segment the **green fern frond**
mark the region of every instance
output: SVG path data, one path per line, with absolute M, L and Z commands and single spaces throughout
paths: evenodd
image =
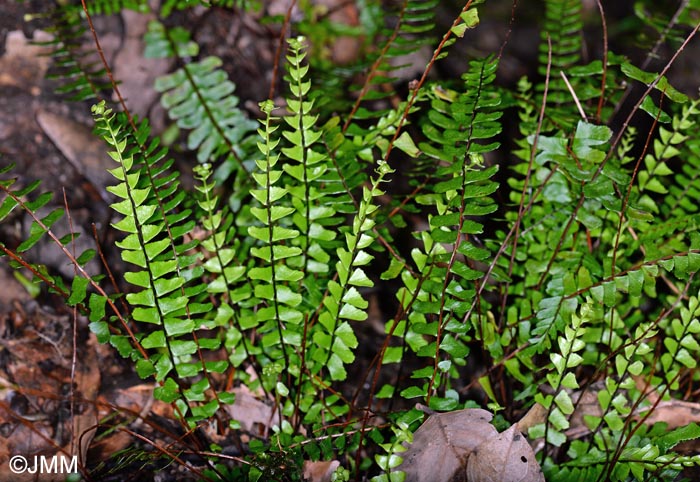
M 700 177 L 694 167 L 700 147 L 700 139 L 696 134 L 697 119 L 700 115 L 700 100 L 695 100 L 682 106 L 680 115 L 675 115 L 669 130 L 662 125 L 659 129 L 659 139 L 654 140 L 653 151 L 645 156 L 645 169 L 641 170 L 639 176 L 640 188 L 666 195 L 661 206 L 661 215 L 668 216 L 681 210 L 690 216 L 698 211 L 697 204 L 691 201 L 698 198 Z M 683 159 L 678 173 L 674 173 L 669 164 L 678 159 Z M 663 176 L 673 175 L 673 182 L 663 182 Z M 652 182 L 658 188 L 653 190 L 653 186 L 647 186 Z
M 388 96 L 377 87 L 382 84 L 395 82 L 396 78 L 392 76 L 394 71 L 410 65 L 400 64 L 412 54 L 424 47 L 432 44 L 434 39 L 430 35 L 435 26 L 435 9 L 439 2 L 435 0 L 423 1 L 409 0 L 403 4 L 395 14 L 396 22 L 392 30 L 385 28 L 381 34 L 389 40 L 383 43 L 383 49 L 370 56 L 368 60 L 372 65 L 368 78 L 361 92 L 361 100 L 378 100 Z M 358 119 L 364 118 L 369 112 L 361 110 L 356 114 Z M 382 116 L 385 112 L 380 110 L 376 113 Z
M 261 354 L 260 347 L 251 345 L 245 341 L 245 330 L 241 320 L 244 307 L 238 305 L 253 297 L 252 289 L 244 277 L 248 268 L 244 264 L 247 260 L 240 241 L 235 238 L 236 232 L 231 213 L 225 208 L 219 208 L 218 196 L 214 194 L 214 182 L 210 180 L 211 168 L 208 162 L 195 167 L 195 177 L 201 183 L 195 186 L 201 195 L 198 203 L 203 213 L 201 224 L 208 234 L 199 245 L 206 251 L 205 260 L 202 266 L 210 278 L 206 286 L 206 293 L 220 299 L 215 315 L 200 322 L 200 326 L 218 336 L 211 341 L 218 347 L 223 339 L 225 348 L 230 352 L 228 358 L 236 369 L 244 363 L 257 371 L 257 379 L 244 379 L 250 388 L 254 389 L 261 379 L 255 356 Z M 224 333 L 218 334 L 219 329 Z
M 128 355 L 136 361 L 136 369 L 141 377 L 153 376 L 162 385 L 153 392 L 160 399 L 169 403 L 179 399 L 187 402 L 180 409 L 184 414 L 188 406 L 194 421 L 209 416 L 219 407 L 219 397 L 202 404 L 205 392 L 212 388 L 208 376 L 187 388 L 182 381 L 199 375 L 227 370 L 227 361 L 207 362 L 199 359 L 199 351 L 203 346 L 214 350 L 220 342 L 217 338 L 197 338 L 195 318 L 209 312 L 212 306 L 208 303 L 197 303 L 196 298 L 206 287 L 197 281 L 194 285 L 188 281 L 201 278 L 202 268 L 193 267 L 198 257 L 187 253 L 195 246 L 194 242 L 179 242 L 194 226 L 188 219 L 190 211 L 181 207 L 184 197 L 173 175 L 163 175 L 170 163 L 162 161 L 167 153 L 165 149 L 158 150 L 158 142 L 152 142 L 147 148 L 145 142 L 149 132 L 148 124 L 142 124 L 134 135 L 124 129 L 124 121 L 101 103 L 92 108 L 98 133 L 111 147 L 110 156 L 119 166 L 109 171 L 120 183 L 107 189 L 119 199 L 110 206 L 123 217 L 113 226 L 127 235 L 115 244 L 122 250 L 122 259 L 136 267 L 137 271 L 127 272 L 123 278 L 138 290 L 127 295 L 126 299 L 132 307 L 131 317 L 135 322 L 154 327 L 139 342 L 140 347 L 151 354 L 145 359 L 134 347 Z
M 545 14 L 539 49 L 539 58 L 538 73 L 545 76 L 551 47 L 550 88 L 548 95 L 548 101 L 553 105 L 571 102 L 571 96 L 564 81 L 560 76 L 560 72 L 567 74 L 572 67 L 578 64 L 581 58 L 582 41 L 581 30 L 583 25 L 582 16 L 582 2 L 575 0 L 546 0 L 545 5 Z
M 191 40 L 189 32 L 181 27 L 175 27 L 168 29 L 160 22 L 156 21 L 151 21 L 148 25 L 148 30 L 144 36 L 145 49 L 144 54 L 144 58 L 167 58 L 174 57 L 181 58 L 194 57 L 198 55 L 199 51 L 199 47 L 197 43 Z
M 322 327 L 314 332 L 314 342 L 318 345 L 311 351 L 311 359 L 322 363 L 311 370 L 316 371 L 327 366 L 332 380 L 344 380 L 347 376 L 344 366 L 355 360 L 354 349 L 359 345 L 353 329 L 347 321 L 364 321 L 367 317 L 367 302 L 357 289 L 372 287 L 373 283 L 363 269 L 374 257 L 365 250 L 375 241 L 371 231 L 375 224 L 372 216 L 379 208 L 371 201 L 384 193 L 378 188 L 393 171 L 386 163 L 380 162 L 376 170 L 377 176 L 372 181 L 371 187 L 363 189 L 363 195 L 356 215 L 353 220 L 351 231 L 346 233 L 346 246 L 337 249 L 338 260 L 335 266 L 338 276 L 337 280 L 329 281 L 328 294 L 323 301 L 324 308 L 317 319 Z
M 222 61 L 216 57 L 208 57 L 198 62 L 192 62 L 173 73 L 156 79 L 155 89 L 162 93 L 161 103 L 168 111 L 170 117 L 177 121 L 178 126 L 191 131 L 188 136 L 187 147 L 197 152 L 197 159 L 201 162 L 216 161 L 222 156 L 229 157 L 232 163 L 234 158 L 239 167 L 245 171 L 251 168 L 244 164 L 239 144 L 245 136 L 253 130 L 256 124 L 248 118 L 238 107 L 238 98 L 232 95 L 236 87 L 228 78 L 226 73 L 221 69 Z
M 415 67 L 410 63 L 411 55 L 432 43 L 433 39 L 431 35 L 435 25 L 435 8 L 439 2 L 435 0 L 408 0 L 397 6 L 395 11 L 381 11 L 381 17 L 390 21 L 368 33 L 368 46 L 369 54 L 351 69 L 319 66 L 316 70 L 320 70 L 318 78 L 321 86 L 331 83 L 331 88 L 346 90 L 346 86 L 337 82 L 338 78 L 346 78 L 352 75 L 362 74 L 364 81 L 361 85 L 351 85 L 349 90 L 358 92 L 358 96 L 353 106 L 343 106 L 345 111 L 351 108 L 349 116 L 345 121 L 343 130 L 347 130 L 352 120 L 375 120 L 387 114 L 392 109 L 388 101 L 392 91 L 385 86 L 397 81 L 396 74 L 400 69 Z M 362 132 L 363 122 L 355 122 L 352 129 L 356 133 Z M 322 73 L 324 70 L 329 72 L 331 78 L 326 81 Z M 381 9 L 380 5 L 375 5 L 371 8 Z M 336 98 L 329 101 L 337 104 Z M 342 99 L 347 96 L 337 95 Z M 376 49 L 377 44 L 383 46 Z
M 261 245 L 251 249 L 251 254 L 260 260 L 263 266 L 251 268 L 248 273 L 249 278 L 257 281 L 255 295 L 267 305 L 257 312 L 256 318 L 264 324 L 258 329 L 263 337 L 263 344 L 273 360 L 284 359 L 287 367 L 289 360 L 289 351 L 285 345 L 290 344 L 298 347 L 301 343 L 301 327 L 304 316 L 298 308 L 303 298 L 297 290 L 293 290 L 287 283 L 298 284 L 303 277 L 303 272 L 288 266 L 288 259 L 302 254 L 301 248 L 287 245 L 285 240 L 291 240 L 299 235 L 298 230 L 284 227 L 284 218 L 288 217 L 294 212 L 293 208 L 283 206 L 289 193 L 288 188 L 277 185 L 283 173 L 282 169 L 277 169 L 280 155 L 274 152 L 279 141 L 272 138 L 273 133 L 279 127 L 271 125 L 275 118 L 271 115 L 274 108 L 272 101 L 261 103 L 261 109 L 266 116 L 259 131 L 262 140 L 258 145 L 264 157 L 256 162 L 257 168 L 252 174 L 259 188 L 251 190 L 251 195 L 260 204 L 251 208 L 251 213 L 262 226 L 249 226 L 248 235 L 259 241 Z
M 416 202 L 430 206 L 435 212 L 429 218 L 430 230 L 419 234 L 424 246 L 411 252 L 418 273 L 415 278 L 406 273 L 402 277 L 405 288 L 398 294 L 401 303 L 421 307 L 405 322 L 395 328 L 395 334 L 420 357 L 430 357 L 434 363 L 415 371 L 411 378 L 425 381 L 422 385 L 409 387 L 400 393 L 405 398 L 426 397 L 434 409 L 445 410 L 456 408 L 457 400 L 449 389 L 449 379 L 458 376 L 458 370 L 469 351 L 467 342 L 477 338 L 487 345 L 493 342 L 494 328 L 482 311 L 485 305 L 476 310 L 474 303 L 477 288 L 484 279 L 485 273 L 476 268 L 476 263 L 486 262 L 492 254 L 478 244 L 473 236 L 482 232 L 484 226 L 476 219 L 496 211 L 496 206 L 490 196 L 499 185 L 489 179 L 497 172 L 497 166 L 486 166 L 483 155 L 496 149 L 499 145 L 494 139 L 500 131 L 500 97 L 492 85 L 498 63 L 494 58 L 472 61 L 468 73 L 464 75 L 464 92 L 450 102 L 435 96 L 423 131 L 429 142 L 419 143 L 420 150 L 435 160 L 435 183 L 429 188 L 432 192 L 419 195 Z M 401 360 L 400 351 L 391 350 L 388 357 L 393 363 Z
M 100 99 L 104 92 L 109 92 L 112 88 L 111 81 L 107 78 L 106 71 L 99 61 L 88 49 L 85 44 L 85 29 L 80 6 L 71 4 L 57 7 L 47 15 L 51 23 L 45 30 L 54 37 L 50 40 L 35 43 L 49 48 L 53 65 L 47 77 L 56 81 L 59 85 L 55 91 L 66 96 L 72 101 Z
M 111 15 L 119 13 L 126 9 L 141 13 L 145 13 L 149 11 L 148 0 L 89 0 L 86 4 L 91 15 Z
M 247 11 L 259 11 L 261 7 L 261 0 L 164 0 L 160 6 L 160 16 L 164 18 L 168 17 L 175 10 L 180 11 L 197 7 L 204 7 L 208 8 L 215 7 L 226 8 L 230 9 L 237 8 Z
M 18 189 L 13 189 L 16 179 L 0 179 L 0 192 L 4 193 L 0 207 L 0 222 L 4 221 L 16 210 L 20 210 L 32 220 L 28 235 L 19 245 L 13 248 L 0 241 L 0 257 L 6 256 L 14 269 L 23 269 L 32 274 L 32 279 L 26 282 L 35 284 L 44 283 L 50 291 L 64 298 L 66 305 L 75 307 L 82 313 L 91 313 L 91 308 L 86 302 L 90 285 L 97 287 L 101 276 L 90 274 L 85 266 L 96 256 L 96 251 L 90 247 L 77 254 L 74 243 L 79 234 L 71 232 L 61 235 L 60 231 L 69 231 L 66 227 L 60 225 L 65 213 L 63 208 L 55 208 L 48 210 L 47 206 L 53 197 L 52 193 L 35 194 L 41 182 L 37 181 Z M 69 286 L 59 274 L 52 274 L 46 266 L 29 262 L 27 254 L 32 249 L 37 250 L 37 243 L 43 240 L 52 243 L 64 254 L 74 268 L 74 273 Z M 0 176 L 11 172 L 15 165 L 11 164 L 0 169 Z
M 660 55 L 660 48 L 665 44 L 671 45 L 675 48 L 684 42 L 684 27 L 694 27 L 697 22 L 697 17 L 700 12 L 700 5 L 693 1 L 680 2 L 675 12 L 669 16 L 668 5 L 649 2 L 639 2 L 634 3 L 634 13 L 637 18 L 646 28 L 638 28 L 636 39 L 639 47 L 643 50 L 649 51 L 644 66 L 657 59 Z
M 293 97 L 286 100 L 290 114 L 283 118 L 290 128 L 282 133 L 291 146 L 282 148 L 282 153 L 290 162 L 284 163 L 283 170 L 292 178 L 288 187 L 291 198 L 291 205 L 295 212 L 292 220 L 300 235 L 295 241 L 299 243 L 302 253 L 298 263 L 289 261 L 304 273 L 325 273 L 329 271 L 328 264 L 330 260 L 329 247 L 335 238 L 335 233 L 325 227 L 337 215 L 333 205 L 339 203 L 327 190 L 323 184 L 330 181 L 329 174 L 330 163 L 327 155 L 318 149 L 322 133 L 314 128 L 319 116 L 314 114 L 314 102 L 306 99 L 312 83 L 306 79 L 309 67 L 304 64 L 303 39 L 291 39 L 287 59 L 289 63 L 289 86 Z

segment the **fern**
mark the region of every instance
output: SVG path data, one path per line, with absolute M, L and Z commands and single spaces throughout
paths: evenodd
M 111 110 L 102 101 L 93 107 L 97 135 L 106 141 L 113 161 L 115 228 L 122 236 L 115 244 L 128 268 L 123 280 L 124 294 L 109 295 L 83 267 L 95 252 L 71 253 L 73 234 L 57 235 L 64 210 L 49 208 L 50 194 L 40 194 L 36 183 L 16 189 L 13 179 L 1 181 L 0 222 L 21 210 L 33 220 L 29 234 L 15 247 L 0 243 L 0 251 L 86 315 L 97 338 L 133 362 L 139 376 L 156 380 L 155 397 L 172 404 L 186 431 L 206 422 L 227 422 L 234 431 L 239 425 L 225 409 L 243 386 L 274 407 L 267 434 L 251 434 L 240 458 L 226 468 L 222 457 L 201 474 L 205 478 L 294 478 L 303 461 L 336 459 L 362 476 L 381 470 L 374 480 L 397 480 L 401 453 L 424 414 L 407 408 L 417 399 L 435 410 L 454 410 L 476 403 L 500 412 L 493 422 L 506 427 L 527 407 L 541 405 L 547 413 L 529 431 L 544 444 L 538 462 L 551 480 L 614 480 L 672 478 L 699 459 L 674 453 L 679 442 L 700 437 L 696 424 L 669 430 L 650 421 L 661 400 L 682 400 L 697 381 L 700 245 L 698 204 L 700 149 L 696 129 L 699 103 L 674 88 L 665 73 L 650 73 L 611 52 L 582 64 L 583 5 L 570 0 L 546 0 L 538 67 L 543 82 L 522 78 L 516 91 L 494 86 L 499 62 L 494 56 L 471 60 L 462 81 L 428 82 L 430 71 L 456 41 L 479 24 L 478 2 L 465 2 L 404 99 L 393 87 L 401 60 L 431 42 L 437 1 L 406 0 L 397 5 L 389 22 L 380 21 L 381 2 L 364 2 L 359 25 L 345 31 L 316 16 L 283 26 L 293 31 L 284 57 L 283 110 L 270 100 L 262 102 L 259 123 L 247 119 L 219 58 L 203 57 L 185 27 L 167 27 L 171 11 L 194 7 L 259 8 L 247 2 L 167 0 L 146 35 L 146 56 L 176 58 L 178 69 L 156 80 L 162 103 L 179 128 L 187 132 L 186 148 L 196 160 L 194 194 L 181 189 L 179 173 L 147 122 Z M 99 80 L 106 70 L 85 61 L 78 5 L 57 9 L 55 55 L 76 98 L 99 98 L 107 84 Z M 47 236 L 68 257 L 77 274 L 69 282 L 24 259 Z M 321 73 L 328 61 L 322 47 L 339 33 L 364 33 L 357 61 Z M 502 141 L 501 116 L 510 108 L 520 119 L 511 160 Z M 142 1 L 99 0 L 85 14 L 146 7 Z M 686 4 L 661 37 L 681 32 L 672 25 L 687 24 L 695 4 Z M 640 109 L 654 126 L 646 133 L 628 127 Z M 625 83 L 645 86 L 644 94 L 626 104 Z M 370 300 L 387 296 L 377 317 Z M 615 121 L 624 104 L 634 106 L 621 123 Z M 298 13 L 310 14 L 311 3 L 300 2 Z M 179 441 L 167 453 L 189 447 Z
M 69 4 L 57 7 L 46 15 L 50 22 L 47 32 L 53 36 L 51 40 L 35 43 L 48 48 L 53 62 L 53 66 L 48 77 L 55 80 L 59 84 L 55 91 L 66 96 L 71 101 L 93 100 L 101 98 L 102 93 L 111 89 L 112 85 L 99 61 L 84 45 L 86 30 L 81 17 L 82 9 L 78 6 Z
M 10 247 L 0 241 L 0 256 L 7 256 L 15 269 L 25 269 L 32 275 L 34 283 L 45 283 L 50 291 L 63 297 L 68 306 L 76 306 L 83 314 L 87 311 L 85 301 L 89 284 L 95 285 L 99 280 L 99 276 L 92 277 L 85 266 L 96 256 L 96 250 L 89 248 L 77 254 L 74 244 L 79 235 L 70 231 L 61 225 L 65 218 L 64 208 L 49 207 L 54 194 L 47 192 L 36 194 L 41 182 L 36 181 L 18 189 L 13 189 L 16 179 L 0 180 L 0 192 L 4 193 L 0 209 L 0 222 L 5 221 L 19 208 L 32 220 L 27 237 L 17 247 Z M 60 275 L 50 272 L 46 266 L 35 264 L 28 261 L 29 250 L 36 250 L 41 246 L 37 244 L 46 238 L 60 249 L 69 260 L 74 269 L 74 275 L 69 288 Z M 16 167 L 12 164 L 0 169 L 0 176 L 9 173 Z M 30 194 L 34 199 L 29 199 Z M 65 233 L 60 235 L 61 230 Z
M 547 99 L 549 105 L 548 114 L 555 124 L 565 126 L 571 121 L 557 117 L 558 106 L 572 102 L 572 94 L 569 90 L 565 81 L 561 74 L 568 75 L 572 67 L 578 64 L 581 58 L 582 42 L 581 38 L 582 16 L 582 3 L 574 0 L 546 0 L 545 5 L 545 13 L 544 22 L 539 49 L 539 59 L 538 74 L 549 76 Z M 574 95 L 581 91 L 580 81 L 585 79 L 578 77 L 572 80 Z
M 458 377 L 458 370 L 469 351 L 466 343 L 474 337 L 488 344 L 494 332 L 474 304 L 476 290 L 485 273 L 473 268 L 473 262 L 486 260 L 491 253 L 475 244 L 471 236 L 482 232 L 482 224 L 469 217 L 490 214 L 497 208 L 489 196 L 498 186 L 489 180 L 496 172 L 497 166 L 484 167 L 483 155 L 497 148 L 498 143 L 490 142 L 500 131 L 499 96 L 489 88 L 495 77 L 497 61 L 489 59 L 471 63 L 470 70 L 464 77 L 464 92 L 451 103 L 434 97 L 429 117 L 431 123 L 424 126 L 425 136 L 435 144 L 419 143 L 420 150 L 446 164 L 435 171 L 436 182 L 432 188 L 433 193 L 420 195 L 417 199 L 418 203 L 434 206 L 435 212 L 430 219 L 430 231 L 420 233 L 423 249 L 414 249 L 412 256 L 416 269 L 415 277 L 405 273 L 402 277 L 405 289 L 396 294 L 405 310 L 415 303 L 417 308 L 408 318 L 387 329 L 403 339 L 404 345 L 422 357 L 430 357 L 434 363 L 413 372 L 412 378 L 426 380 L 422 385 L 409 387 L 401 392 L 405 398 L 425 397 L 435 409 L 454 409 L 457 401 L 452 390 L 437 396 L 439 386 L 449 386 L 445 378 Z M 396 347 L 385 352 L 385 362 L 401 362 L 403 348 Z M 451 252 L 445 250 L 444 244 L 451 246 Z M 426 335 L 430 336 L 431 342 L 424 340 Z
M 211 304 L 195 302 L 195 296 L 205 288 L 200 283 L 187 283 L 201 277 L 201 268 L 193 266 L 197 257 L 187 253 L 195 246 L 194 242 L 178 242 L 195 224 L 187 220 L 190 210 L 177 210 L 184 199 L 184 192 L 178 192 L 175 177 L 164 173 L 171 162 L 161 163 L 167 151 L 158 149 L 158 142 L 152 142 L 145 150 L 145 157 L 141 157 L 149 130 L 147 125 L 142 124 L 134 139 L 124 128 L 121 120 L 101 103 L 92 108 L 99 134 L 111 147 L 110 155 L 118 165 L 111 173 L 120 183 L 107 189 L 120 200 L 110 206 L 124 217 L 113 226 L 127 235 L 116 244 L 122 251 L 123 260 L 137 267 L 137 271 L 127 272 L 123 277 L 138 290 L 127 295 L 126 299 L 132 307 L 131 317 L 136 322 L 154 327 L 138 341 L 141 351 L 126 346 L 124 335 L 111 335 L 110 342 L 118 346 L 122 354 L 134 359 L 137 371 L 141 377 L 153 376 L 162 385 L 155 390 L 155 395 L 165 402 L 183 401 L 178 407 L 184 416 L 189 409 L 193 421 L 211 416 L 219 406 L 220 393 L 215 399 L 205 402 L 205 393 L 213 388 L 206 377 L 188 387 L 182 384 L 182 380 L 197 377 L 200 373 L 223 372 L 228 366 L 226 361 L 203 362 L 198 353 L 202 349 L 215 350 L 221 341 L 216 338 L 201 338 L 196 335 L 195 317 L 209 311 Z M 99 321 L 91 327 L 99 333 L 107 332 Z
M 92 0 L 86 3 L 92 15 L 113 15 L 127 9 L 142 13 L 145 13 L 149 11 L 148 1 L 144 0 Z
M 237 162 L 240 169 L 248 170 L 241 157 L 242 153 L 235 146 L 254 128 L 255 123 L 249 120 L 238 107 L 238 98 L 232 95 L 235 87 L 228 79 L 224 71 L 218 68 L 223 64 L 217 57 L 209 57 L 198 62 L 193 62 L 171 74 L 157 79 L 155 89 L 163 93 L 161 103 L 181 128 L 190 130 L 187 141 L 187 149 L 196 150 L 199 163 L 215 160 L 223 155 Z
M 700 103 L 696 100 L 682 107 L 681 115 L 675 118 L 670 129 L 660 126 L 659 131 L 660 139 L 654 140 L 653 151 L 645 156 L 645 169 L 639 172 L 640 187 L 650 191 L 665 194 L 661 208 L 663 215 L 667 216 L 681 209 L 686 215 L 691 216 L 696 213 L 697 207 L 689 200 L 696 198 L 694 186 L 697 175 L 693 167 L 698 149 L 698 141 L 689 135 L 696 124 L 695 118 L 700 114 Z M 677 174 L 667 165 L 682 156 L 689 161 L 684 163 Z M 674 174 L 673 183 L 663 183 L 663 176 L 668 176 Z M 666 188 L 664 184 L 668 184 L 670 188 Z M 652 182 L 652 186 L 647 185 Z
M 278 128 L 272 125 L 274 119 L 271 115 L 273 108 L 271 101 L 262 104 L 261 109 L 266 116 L 259 132 L 263 140 L 260 149 L 264 157 L 256 162 L 259 170 L 253 174 L 259 188 L 251 190 L 251 194 L 261 206 L 251 208 L 251 212 L 263 226 L 249 226 L 247 234 L 261 242 L 261 246 L 251 249 L 251 254 L 262 261 L 263 267 L 253 267 L 249 272 L 249 277 L 260 282 L 256 285 L 255 296 L 268 305 L 255 316 L 264 324 L 258 329 L 263 338 L 263 343 L 271 360 L 284 359 L 285 366 L 289 366 L 289 351 L 286 347 L 287 343 L 297 346 L 301 344 L 301 325 L 303 321 L 303 314 L 297 309 L 303 297 L 285 283 L 290 282 L 297 283 L 304 277 L 301 271 L 288 267 L 285 260 L 301 254 L 301 248 L 285 245 L 284 241 L 294 238 L 299 234 L 298 230 L 283 227 L 284 218 L 290 215 L 294 210 L 279 205 L 289 193 L 287 188 L 277 185 L 283 171 L 276 168 L 280 157 L 274 150 L 278 142 L 272 139 L 272 134 Z
M 145 49 L 144 52 L 144 57 L 149 58 L 167 58 L 174 57 L 181 58 L 198 56 L 199 48 L 198 44 L 190 39 L 190 35 L 188 31 L 181 27 L 177 27 L 167 30 L 163 24 L 157 21 L 151 21 L 148 25 L 148 30 L 144 36 Z
M 340 202 L 330 194 L 323 184 L 337 184 L 337 180 L 329 176 L 330 164 L 326 155 L 317 148 L 323 132 L 314 129 L 319 115 L 314 115 L 314 102 L 306 99 L 312 83 L 306 79 L 309 67 L 302 64 L 304 60 L 302 39 L 291 39 L 290 44 L 290 51 L 287 59 L 289 63 L 289 84 L 292 96 L 287 101 L 290 114 L 283 118 L 290 128 L 282 134 L 291 145 L 281 150 L 290 162 L 284 165 L 283 170 L 292 178 L 289 182 L 289 192 L 291 196 L 291 207 L 296 211 L 292 221 L 300 234 L 296 239 L 302 251 L 297 266 L 303 273 L 328 273 L 329 252 L 330 243 L 335 239 L 335 233 L 324 226 L 336 215 L 334 205 Z

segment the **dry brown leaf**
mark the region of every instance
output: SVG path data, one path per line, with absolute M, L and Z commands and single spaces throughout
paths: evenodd
M 495 428 L 491 424 L 492 414 L 482 409 L 466 409 L 457 411 L 431 415 L 425 423 L 414 432 L 413 443 L 403 455 L 403 462 L 398 468 L 406 473 L 406 482 L 466 482 L 466 466 L 469 456 L 475 448 L 488 439 L 494 437 L 498 434 Z
M 36 97 L 40 92 L 38 85 L 47 70 L 51 59 L 46 55 L 48 48 L 31 43 L 20 29 L 7 33 L 5 44 L 5 54 L 0 56 L 0 86 L 4 87 L 11 86 L 26 90 Z M 50 41 L 52 36 L 42 31 L 35 31 L 33 41 Z
M 491 422 L 493 414 L 481 409 L 467 409 L 452 412 L 431 415 L 425 423 L 415 431 L 412 445 L 403 455 L 403 462 L 398 468 L 406 473 L 406 482 L 544 482 L 544 478 L 533 451 L 517 424 L 499 434 Z M 534 419 L 542 418 L 538 415 L 533 414 Z M 528 421 L 520 421 L 526 425 Z
M 653 390 L 649 391 L 649 386 L 646 380 L 642 377 L 634 377 L 636 386 L 641 392 L 646 394 L 646 397 L 652 406 L 642 407 L 636 411 L 638 420 L 643 417 L 643 423 L 650 426 L 658 422 L 664 422 L 668 424 L 668 430 L 670 430 L 687 425 L 694 422 L 700 423 L 700 403 L 690 402 L 679 400 L 673 400 L 659 401 L 660 395 Z M 649 410 L 654 410 L 649 416 L 644 417 Z
M 516 424 L 519 431 L 526 434 L 530 428 L 536 425 L 546 422 L 548 412 L 546 408 L 539 403 L 535 403 L 521 419 Z
M 91 183 L 107 203 L 112 200 L 106 193 L 105 186 L 111 184 L 113 179 L 107 168 L 113 167 L 102 140 L 93 135 L 91 127 L 84 125 L 69 118 L 40 108 L 36 115 L 36 120 L 44 132 L 77 171 L 82 176 Z
M 148 23 L 157 19 L 153 13 L 144 14 L 128 10 L 124 10 L 121 14 L 125 31 L 121 44 L 112 64 L 114 76 L 120 80 L 119 92 L 126 101 L 132 114 L 137 114 L 141 117 L 148 115 L 153 105 L 157 103 L 160 94 L 153 88 L 156 78 L 167 73 L 174 62 L 169 58 L 145 58 L 143 54 L 144 50 L 144 35 L 148 29 Z M 115 93 L 113 100 L 118 100 Z
M 266 436 L 270 427 L 279 423 L 280 418 L 278 410 L 273 411 L 272 406 L 257 398 L 244 386 L 234 388 L 235 398 L 234 404 L 225 406 L 228 413 L 233 419 L 239 421 L 244 431 L 260 435 Z
M 340 466 L 340 462 L 336 460 L 332 461 L 305 461 L 303 465 L 303 478 L 308 482 L 330 482 L 332 476 L 336 469 Z
M 693 422 L 700 423 L 700 404 L 678 400 L 669 400 L 660 402 L 655 407 L 645 407 L 641 410 L 653 410 L 649 416 L 643 419 L 644 423 L 650 426 L 658 422 L 664 422 L 668 424 L 667 429 L 670 430 L 688 425 Z
M 570 418 L 570 427 L 565 432 L 567 439 L 571 440 L 583 437 L 592 432 L 585 422 L 585 416 L 599 417 L 603 417 L 603 413 L 598 400 L 598 393 L 603 388 L 599 383 L 595 383 L 590 387 L 582 391 L 577 391 L 571 394 L 571 400 L 575 407 L 575 411 Z
M 648 386 L 643 378 L 637 376 L 635 380 L 637 388 L 644 393 L 646 398 L 652 405 L 638 408 L 635 412 L 635 420 L 641 420 L 646 425 L 651 426 L 658 422 L 665 422 L 670 430 L 687 425 L 694 422 L 700 423 L 700 403 L 675 400 L 659 401 L 659 395 L 653 391 L 648 391 Z M 576 408 L 570 419 L 570 427 L 565 433 L 568 439 L 576 439 L 588 434 L 592 431 L 585 423 L 584 416 L 602 417 L 603 413 L 598 400 L 598 392 L 604 387 L 598 381 L 585 390 L 573 392 L 570 397 Z M 650 410 L 654 410 L 649 416 L 645 415 Z
M 544 477 L 540 467 L 535 458 L 535 454 L 528 442 L 514 424 L 513 426 L 503 432 L 482 442 L 471 454 L 467 463 L 467 482 L 544 482 Z

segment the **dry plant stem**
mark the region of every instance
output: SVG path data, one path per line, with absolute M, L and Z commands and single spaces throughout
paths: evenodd
M 72 347 L 70 377 L 70 387 L 69 391 L 70 399 L 71 435 L 71 453 L 76 454 L 76 442 L 75 435 L 77 428 L 77 421 L 75 415 L 75 401 L 74 403 L 75 394 L 74 390 L 76 385 L 75 381 L 77 361 L 77 305 L 71 308 L 72 316 Z M 73 256 L 77 259 L 75 247 L 75 242 L 73 221 L 67 199 L 65 188 L 62 189 L 64 206 L 68 222 L 71 239 L 71 245 L 73 249 Z M 78 277 L 79 273 L 74 264 L 74 276 Z
M 397 125 L 394 135 L 389 143 L 385 154 L 383 160 L 388 163 L 389 156 L 397 139 L 401 135 L 401 130 L 407 119 L 411 108 L 416 101 L 419 91 L 427 79 L 427 77 L 447 42 L 453 34 L 452 31 L 461 21 L 461 14 L 464 13 L 471 7 L 473 0 L 468 0 L 458 15 L 454 20 L 451 26 L 444 35 L 441 41 L 435 50 L 421 77 L 411 92 L 411 96 Z
M 275 94 L 275 90 L 280 62 L 284 48 L 284 40 L 286 37 L 286 31 L 290 24 L 293 9 L 296 4 L 296 0 L 290 0 L 289 6 L 286 12 L 284 21 L 280 32 L 279 39 L 274 58 L 272 74 L 268 95 L 268 99 L 272 100 Z
M 105 298 L 107 303 L 118 318 L 130 338 L 144 358 L 148 360 L 148 355 L 138 342 L 134 334 L 128 324 L 112 301 L 106 293 L 80 265 L 72 254 L 60 241 L 53 231 L 47 227 L 37 215 L 30 209 L 26 205 L 23 201 L 11 192 L 5 191 L 7 195 L 11 196 L 16 202 L 25 212 L 29 213 L 33 220 L 37 223 L 59 248 L 80 274 L 83 277 L 88 280 L 89 284 L 101 295 Z M 12 259 L 18 259 L 15 255 Z M 3 252 L 5 250 L 3 245 Z
M 205 451 L 200 451 L 196 454 L 203 456 L 215 458 L 223 460 L 228 460 L 236 462 L 245 465 L 253 466 L 250 462 L 242 458 L 228 455 L 220 453 Z
M 500 62 L 504 51 L 510 39 L 512 33 L 513 27 L 515 21 L 516 11 L 518 4 L 518 0 L 513 0 L 511 7 L 511 16 L 509 21 L 508 30 L 507 30 L 500 48 L 497 58 Z
M 343 134 L 347 131 L 353 118 L 371 87 L 371 80 L 377 75 L 378 70 L 388 51 L 397 37 L 399 33 L 408 3 L 408 0 L 404 0 L 404 2 L 398 19 L 390 37 L 386 42 L 379 55 L 371 67 L 369 72 L 366 77 L 365 81 L 356 101 L 343 126 L 342 130 Z
M 588 120 L 579 100 L 577 96 L 564 71 L 560 71 L 560 75 L 568 89 L 571 94 L 577 108 L 582 119 L 587 122 Z
M 601 91 L 596 112 L 596 122 L 600 123 L 601 121 L 602 110 L 605 98 L 606 84 L 608 65 L 608 56 L 609 52 L 607 22 L 601 0 L 596 0 L 596 1 L 600 14 L 603 38 L 603 67 L 601 83 Z

